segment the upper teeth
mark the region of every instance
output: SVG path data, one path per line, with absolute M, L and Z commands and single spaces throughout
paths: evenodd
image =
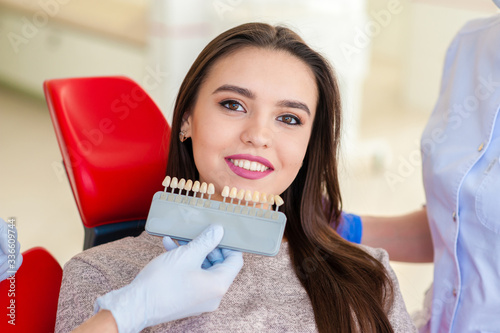
M 245 160 L 239 159 L 241 160 L 233 159 L 235 160 L 231 159 L 230 160 L 234 165 L 247 170 L 253 171 L 257 171 L 261 172 L 265 171 L 270 168 L 258 162 L 254 161 Z

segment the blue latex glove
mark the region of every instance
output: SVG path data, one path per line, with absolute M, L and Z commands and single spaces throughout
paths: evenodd
M 17 231 L 16 227 L 0 218 L 0 281 L 1 281 L 15 274 L 15 273 L 20 266 L 23 258 L 20 252 L 20 244 L 17 239 Z
M 206 269 L 201 268 L 203 262 L 207 256 L 219 243 L 223 236 L 223 228 L 217 225 L 213 225 L 204 230 L 201 234 L 186 245 L 178 247 L 168 236 L 163 239 L 163 243 L 168 252 L 162 254 L 150 262 L 129 285 L 100 297 L 96 301 L 94 308 L 95 312 L 101 309 L 106 309 L 111 311 L 116 321 L 120 333 L 129 332 L 138 332 L 147 327 L 170 321 L 213 311 L 217 309 L 222 298 L 239 272 L 243 264 L 242 252 L 221 250 L 224 260 Z
M 224 260 L 223 250 L 218 248 L 215 248 L 214 250 L 210 252 L 204 260 L 201 267 L 206 269 L 212 266 L 217 263 L 225 261 Z M 170 250 L 174 249 L 178 246 L 168 237 L 166 237 L 163 243 L 165 248 L 168 250 Z M 179 245 L 185 245 L 189 243 L 186 241 L 178 240 Z

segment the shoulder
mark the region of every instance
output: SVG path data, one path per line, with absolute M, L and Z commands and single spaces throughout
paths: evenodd
M 390 268 L 389 261 L 389 256 L 386 250 L 385 250 L 381 248 L 376 248 L 370 247 L 366 245 L 360 244 L 356 245 L 359 247 L 369 254 L 374 258 L 381 262 L 385 266 L 389 266 Z
M 93 314 L 93 305 L 96 298 L 112 290 L 120 288 L 131 282 L 142 268 L 154 258 L 165 251 L 160 238 L 143 234 L 138 237 L 130 237 L 89 249 L 77 255 L 65 264 L 59 297 L 56 325 L 56 332 L 66 332 L 70 331 L 82 323 Z
M 500 15 L 498 14 L 488 17 L 475 19 L 467 22 L 461 29 L 457 34 L 457 36 L 465 36 L 471 34 L 479 34 L 491 29 L 500 29 Z
M 80 279 L 86 275 L 100 275 L 110 281 L 112 287 L 117 287 L 112 281 L 126 281 L 133 277 L 148 263 L 154 258 L 165 251 L 162 245 L 161 238 L 148 235 L 144 233 L 137 237 L 129 237 L 116 241 L 91 248 L 76 255 L 68 262 L 64 266 L 64 275 L 76 276 Z
M 162 245 L 161 238 L 148 235 L 145 232 L 137 237 L 129 237 L 94 247 L 80 253 L 73 257 L 70 261 L 80 261 L 101 266 L 112 262 L 117 264 L 121 261 L 130 262 L 148 260 L 145 262 L 149 262 L 153 258 L 165 251 Z
M 495 15 L 489 17 L 472 20 L 466 23 L 457 33 L 451 43 L 447 51 L 446 62 L 448 62 L 455 58 L 458 53 L 462 56 L 458 59 L 473 59 L 487 55 L 490 53 L 497 54 L 497 46 L 500 41 L 500 15 Z
M 403 298 L 400 289 L 397 277 L 390 264 L 389 256 L 386 250 L 379 248 L 374 248 L 363 245 L 358 245 L 358 246 L 377 260 L 382 263 L 386 270 L 388 275 L 392 282 L 393 286 L 393 303 L 389 305 L 389 309 L 387 314 L 392 326 L 393 326 L 394 332 L 402 332 L 406 333 L 411 332 L 416 332 L 416 329 L 412 320 L 408 312 Z

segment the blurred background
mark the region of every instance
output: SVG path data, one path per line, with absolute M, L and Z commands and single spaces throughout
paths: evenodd
M 249 21 L 261 21 L 288 26 L 300 34 L 310 45 L 328 58 L 336 69 L 342 89 L 345 116 L 341 182 L 345 210 L 361 214 L 399 214 L 418 209 L 425 203 L 421 177 L 419 138 L 437 97 L 445 52 L 454 35 L 467 20 L 496 14 L 498 10 L 490 0 L 177 0 L 0 0 L 0 217 L 16 217 L 22 250 L 43 245 L 62 265 L 83 248 L 83 228 L 62 163 L 62 159 L 43 95 L 42 82 L 47 79 L 79 76 L 125 75 L 140 83 L 158 104 L 169 121 L 178 88 L 191 63 L 208 41 L 227 28 Z M 412 312 L 420 308 L 424 293 L 432 281 L 432 264 L 410 264 L 393 262 L 408 309 Z

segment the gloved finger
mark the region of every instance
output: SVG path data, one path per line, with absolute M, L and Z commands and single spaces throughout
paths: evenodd
M 8 252 L 8 227 L 6 222 L 1 218 L 0 219 L 0 250 L 5 254 L 9 253 Z
M 207 269 L 211 267 L 212 267 L 212 263 L 206 258 L 205 258 L 202 263 L 201 266 L 202 269 Z
M 0 274 L 2 274 L 8 271 L 9 269 L 9 263 L 7 260 L 5 261 L 0 262 Z
M 237 275 L 241 269 L 243 265 L 243 257 L 241 252 L 229 250 L 224 250 L 225 257 L 225 261 L 216 264 L 207 270 L 217 275 L 219 279 L 223 279 L 230 284 L 234 279 Z
M 15 262 L 10 261 L 8 261 L 13 259 L 11 257 L 9 260 L 8 256 L 5 256 L 3 254 L 1 259 L 0 257 L 0 273 L 2 273 L 10 270 L 11 271 L 17 271 L 21 265 L 23 260 L 23 258 L 22 254 L 18 254 L 15 258 Z
M 231 255 L 232 252 L 240 252 L 238 251 L 231 250 L 229 249 L 221 249 L 221 253 L 224 259 L 230 255 Z
M 9 272 L 1 273 L 1 270 L 0 273 L 0 281 L 2 281 L 7 278 L 15 274 L 15 272 Z
M 222 226 L 218 225 L 210 225 L 199 235 L 195 238 L 186 246 L 188 249 L 192 249 L 196 251 L 198 256 L 199 263 L 194 263 L 201 266 L 202 263 L 209 253 L 214 250 L 216 246 L 220 243 L 224 233 Z
M 209 260 L 212 265 L 217 263 L 220 262 L 224 261 L 224 257 L 221 251 L 221 249 L 217 248 L 216 248 L 208 254 L 207 259 Z
M 177 248 L 178 247 L 175 243 L 170 237 L 166 236 L 164 237 L 163 238 L 163 244 L 164 248 L 168 251 L 170 251 Z
M 175 243 L 170 237 L 166 236 L 163 241 L 164 247 L 169 251 L 174 249 L 178 247 Z M 213 265 L 212 264 L 208 259 L 204 259 L 203 264 L 202 262 L 201 268 L 205 269 L 210 267 Z M 187 245 L 188 243 L 187 241 L 177 240 L 177 241 L 180 246 Z
M 206 269 L 212 266 L 213 263 L 207 258 L 204 259 L 202 264 L 201 267 L 202 269 Z M 178 240 L 179 245 L 186 245 L 189 243 L 186 241 Z M 210 257 L 210 254 L 209 255 Z

